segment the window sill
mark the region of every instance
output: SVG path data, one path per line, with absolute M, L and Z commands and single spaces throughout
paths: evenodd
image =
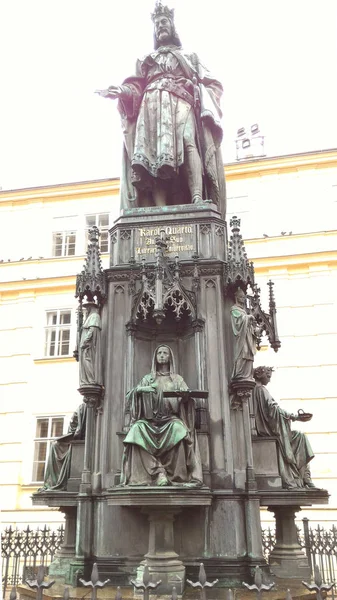
M 61 356 L 59 357 L 46 357 L 36 358 L 34 359 L 34 363 L 41 364 L 47 364 L 55 362 L 59 363 L 64 362 L 76 362 L 76 359 L 72 356 Z

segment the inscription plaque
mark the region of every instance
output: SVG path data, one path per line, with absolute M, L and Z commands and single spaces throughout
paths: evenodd
M 160 235 L 163 230 L 169 238 L 168 243 L 168 254 L 175 254 L 183 252 L 192 252 L 195 250 L 193 242 L 194 238 L 194 229 L 192 224 L 187 224 L 174 226 L 175 225 L 158 226 L 150 228 L 143 227 L 135 229 L 135 252 L 136 256 L 143 255 L 155 254 L 155 239 L 160 236 Z

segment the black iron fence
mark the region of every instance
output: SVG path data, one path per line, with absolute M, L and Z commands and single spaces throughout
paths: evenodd
M 150 593 L 155 594 L 158 588 L 158 592 L 160 593 L 161 580 L 153 581 L 147 564 L 145 564 L 142 579 L 131 580 L 131 583 L 143 600 L 150 600 Z M 318 566 L 315 566 L 313 579 L 309 582 L 302 581 L 302 585 L 309 591 L 315 593 L 316 600 L 322 600 L 327 597 L 328 592 L 332 592 L 332 600 L 334 600 L 333 588 L 334 582 L 323 583 Z M 242 581 L 242 586 L 254 594 L 256 600 L 262 600 L 262 594 L 265 598 L 265 593 L 276 589 L 276 584 L 272 581 L 267 584 L 263 583 L 263 572 L 258 565 L 254 571 L 254 584 L 248 584 Z M 203 564 L 200 562 L 198 581 L 192 581 L 187 578 L 186 583 L 194 589 L 200 600 L 207 600 L 207 590 L 216 586 L 219 580 L 207 581 L 207 576 Z M 92 600 L 97 600 L 97 592 L 106 586 L 111 581 L 108 579 L 101 582 L 96 562 L 93 566 L 90 580 L 80 579 L 81 584 L 85 587 L 89 588 L 88 592 L 81 598 L 89 598 L 89 593 Z M 35 600 L 42 600 L 44 592 L 55 584 L 54 580 L 45 581 L 45 568 L 40 565 L 35 579 L 26 580 L 26 584 L 35 592 Z M 63 600 L 70 600 L 71 592 L 70 587 L 63 587 Z M 228 589 L 226 595 L 226 600 L 233 600 L 237 598 L 235 590 Z M 177 588 L 173 586 L 171 591 L 170 600 L 178 600 Z M 13 587 L 8 600 L 18 600 L 16 587 Z M 114 595 L 115 600 L 123 600 L 121 588 L 119 586 Z M 292 600 L 291 591 L 288 589 L 285 596 L 285 600 Z
M 324 583 L 337 580 L 337 528 L 334 524 L 330 529 L 326 529 L 319 525 L 316 527 L 310 527 L 308 518 L 302 519 L 302 527 L 297 527 L 299 544 L 306 553 L 312 575 L 314 572 L 314 567 L 318 566 Z M 276 541 L 274 528 L 267 528 L 262 530 L 262 537 L 264 556 L 269 563 L 269 556 L 275 545 Z
M 64 538 L 64 528 L 62 524 L 56 531 L 46 526 L 32 530 L 29 526 L 22 530 L 15 528 L 9 527 L 4 530 L 1 535 L 2 569 L 2 579 L 5 596 L 6 587 L 10 588 L 24 582 L 25 580 L 35 576 L 40 564 L 47 568 L 53 559 Z
M 64 538 L 64 529 L 61 525 L 56 531 L 44 525 L 43 528 L 34 530 L 29 527 L 23 530 L 15 529 L 11 527 L 6 528 L 1 536 L 2 550 L 2 578 L 4 590 L 8 589 L 36 576 L 38 568 L 42 564 L 47 570 Z M 302 528 L 298 528 L 299 543 L 307 555 L 312 574 L 316 565 L 320 569 L 323 584 L 337 580 L 337 527 L 332 525 L 331 529 L 326 529 L 319 525 L 310 528 L 308 519 L 302 519 Z M 275 529 L 268 528 L 262 530 L 264 555 L 268 563 L 269 556 L 275 545 Z

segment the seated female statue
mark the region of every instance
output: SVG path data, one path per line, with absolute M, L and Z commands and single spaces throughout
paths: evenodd
M 171 397 L 164 396 L 164 392 L 185 392 L 189 389 L 182 377 L 175 372 L 174 356 L 170 347 L 161 345 L 156 348 L 153 356 L 151 372 L 143 377 L 139 384 L 128 394 L 131 413 L 131 427 L 124 441 L 124 451 L 122 468 L 121 485 L 156 486 L 181 485 L 192 487 L 202 485 L 202 473 L 200 455 L 194 425 L 194 402 L 186 393 L 180 397 L 176 394 Z

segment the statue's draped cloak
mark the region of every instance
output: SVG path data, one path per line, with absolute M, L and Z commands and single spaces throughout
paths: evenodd
M 145 375 L 137 386 L 129 392 L 127 399 L 130 405 L 131 421 L 132 425 L 124 441 L 125 446 L 122 470 L 121 484 L 128 485 L 149 485 L 154 484 L 157 476 L 164 473 L 172 485 L 193 481 L 201 483 L 202 479 L 201 460 L 195 430 L 195 410 L 192 398 L 185 401 L 178 397 L 163 397 L 163 391 L 187 391 L 188 387 L 182 377 L 174 372 L 174 358 L 170 349 L 170 373 L 165 375 L 156 372 L 156 360 L 157 348 L 154 353 L 151 373 Z M 147 392 L 139 391 L 140 387 L 154 385 L 157 392 Z
M 67 434 L 59 438 L 51 444 L 44 480 L 44 486 L 40 490 L 61 490 L 66 489 L 66 485 L 70 474 L 71 456 L 72 452 L 71 441 L 74 439 L 84 439 L 85 435 L 86 418 L 87 408 L 86 404 L 82 403 L 73 414 L 68 430 Z
M 202 131 L 199 131 L 199 142 L 208 182 L 208 196 L 218 207 L 224 218 L 226 197 L 223 165 L 220 148 L 222 137 L 220 98 L 223 91 L 221 84 L 202 66 L 196 54 L 185 54 L 181 48 L 172 45 L 161 47 L 137 62 L 135 75 L 126 79 L 122 86 L 123 96 L 118 105 L 122 120 L 124 143 L 123 168 L 121 182 L 121 208 L 131 208 L 140 205 L 137 191 L 151 189 L 156 178 L 165 179 L 176 178 L 184 161 L 184 152 L 183 137 L 185 127 L 191 117 L 195 123 L 193 78 L 197 82 L 200 99 L 200 120 Z
M 80 343 L 80 355 L 79 359 L 80 375 L 80 386 L 91 385 L 103 385 L 102 363 L 101 342 L 101 322 L 100 315 L 96 312 L 91 312 L 85 321 L 82 327 Z
M 254 328 L 251 320 L 245 309 L 236 304 L 231 307 L 231 316 L 232 330 L 235 338 L 234 353 L 234 364 L 232 376 L 232 379 L 252 379 L 254 356 L 256 352 Z
M 273 398 L 265 386 L 257 384 L 253 392 L 253 406 L 256 424 L 256 429 L 259 435 L 264 436 L 273 436 L 277 437 L 280 451 L 279 456 L 279 464 L 281 477 L 287 487 L 304 487 L 303 478 L 305 475 L 305 469 L 314 456 L 310 443 L 307 437 L 303 432 L 291 430 L 291 414 L 281 408 Z

